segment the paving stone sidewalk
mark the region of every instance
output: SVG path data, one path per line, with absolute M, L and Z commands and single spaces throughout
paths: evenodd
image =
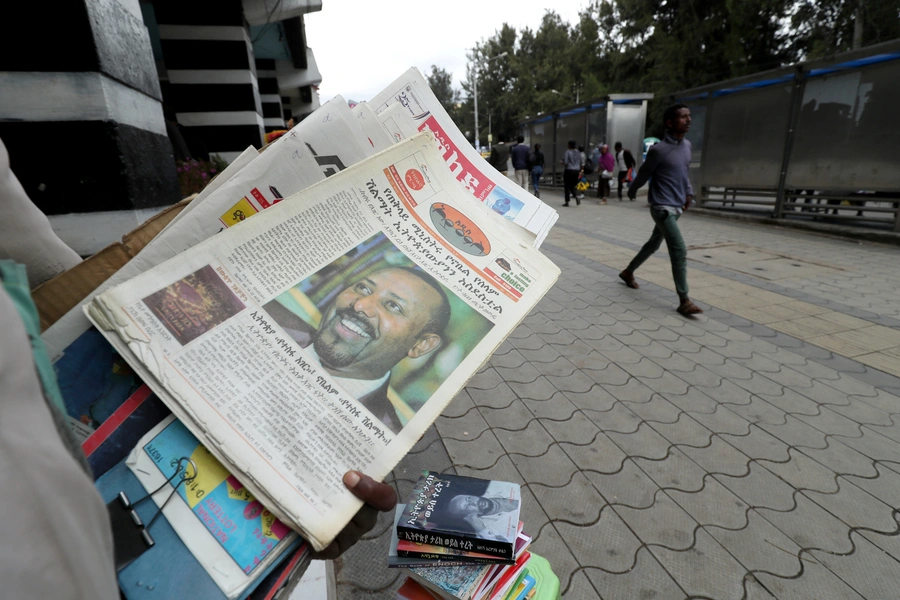
M 689 247 L 689 280 L 693 297 L 707 312 L 691 320 L 677 315 L 668 258 L 663 249 L 636 274 L 642 289 L 628 290 L 616 277 L 651 233 L 652 223 L 643 200 L 599 206 L 589 197 L 579 207 L 559 208 L 562 217 L 542 248 L 563 270 L 557 285 L 515 331 L 393 473 L 390 480 L 404 498 L 422 468 L 519 482 L 523 487 L 523 517 L 537 552 L 549 559 L 561 581 L 564 598 L 886 599 L 900 596 L 900 402 L 900 249 L 688 214 L 679 222 Z M 336 563 L 339 598 L 393 598 L 405 577 L 384 567 L 391 522 L 384 515 L 375 530 Z M 545 191 L 544 201 L 561 205 L 561 195 Z

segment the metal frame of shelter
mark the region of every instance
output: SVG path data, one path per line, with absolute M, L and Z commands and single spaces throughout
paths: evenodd
M 702 207 L 720 210 L 764 213 L 774 218 L 811 219 L 847 224 L 873 226 L 900 232 L 900 163 L 894 154 L 900 127 L 900 39 L 818 60 L 679 92 L 672 99 L 690 106 L 694 123 L 688 136 L 693 146 L 691 177 Z
M 561 162 L 569 140 L 575 140 L 577 144 L 585 147 L 587 155 L 601 143 L 607 143 L 611 146 L 617 141 L 621 141 L 625 148 L 631 149 L 639 165 L 642 157 L 647 108 L 647 102 L 653 98 L 653 94 L 647 93 L 613 94 L 568 107 L 519 123 L 520 132 L 530 146 L 540 142 L 545 156 L 545 165 L 541 183 L 545 185 L 562 185 L 563 171 Z

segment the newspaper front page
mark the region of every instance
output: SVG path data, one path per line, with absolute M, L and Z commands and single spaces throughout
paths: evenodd
M 370 103 L 372 110 L 381 117 L 382 124 L 395 141 L 406 139 L 418 132 L 427 130 L 433 132 L 439 148 L 448 166 L 457 178 L 474 197 L 499 214 L 527 230 L 535 237 L 534 246 L 539 248 L 558 218 L 557 211 L 541 201 L 506 176 L 500 173 L 482 158 L 460 131 L 435 96 L 421 72 L 414 66 L 377 95 Z
M 277 517 L 302 533 L 316 549 L 326 548 L 362 505 L 341 483 L 345 471 L 356 468 L 380 480 L 389 473 L 475 372 L 558 278 L 559 268 L 519 237 L 509 234 L 512 225 L 472 199 L 447 166 L 432 133 L 426 131 L 328 179 L 96 298 L 87 311 L 95 324 L 201 442 Z

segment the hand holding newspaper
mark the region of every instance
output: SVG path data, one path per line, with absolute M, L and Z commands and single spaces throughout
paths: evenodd
M 414 136 L 303 191 L 95 298 L 85 309 L 90 319 L 208 450 L 284 523 L 300 532 L 317 551 L 326 548 L 362 505 L 342 484 L 343 473 L 355 468 L 380 481 L 388 474 L 471 377 L 559 277 L 559 269 L 511 230 L 514 226 L 474 199 L 447 165 L 432 132 Z

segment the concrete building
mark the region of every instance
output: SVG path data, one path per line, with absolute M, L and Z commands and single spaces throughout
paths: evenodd
M 322 9 L 322 0 L 200 0 L 185 3 L 172 0 L 73 0 L 49 7 L 40 3 L 19 3 L 16 9 L 16 27 L 9 27 L 0 39 L 0 137 L 9 150 L 12 169 L 33 201 L 48 215 L 68 215 L 60 233 L 84 255 L 100 248 L 106 240 L 87 240 L 97 235 L 80 230 L 79 222 L 96 224 L 98 218 L 84 219 L 84 213 L 104 212 L 115 225 L 106 228 L 120 235 L 156 209 L 180 199 L 174 160 L 190 157 L 207 159 L 213 153 L 229 161 L 248 146 L 263 146 L 266 131 L 284 128 L 288 119 L 300 120 L 320 105 L 315 87 L 322 81 L 311 49 L 306 46 L 304 15 Z

